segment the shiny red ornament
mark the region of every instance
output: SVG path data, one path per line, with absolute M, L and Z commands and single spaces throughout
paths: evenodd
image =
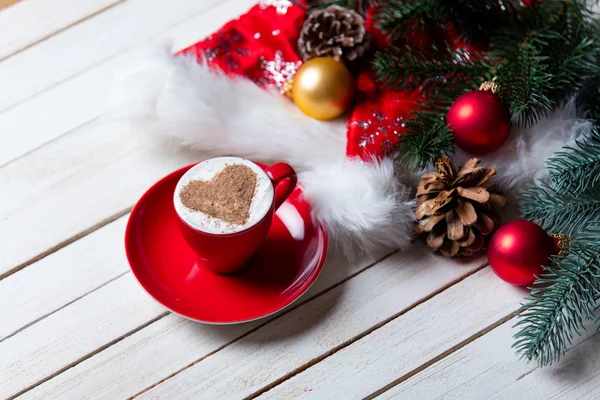
M 550 257 L 553 253 L 554 241 L 541 227 L 534 223 L 524 220 L 517 220 L 505 224 L 498 229 L 491 239 L 488 248 L 488 260 L 495 274 L 508 283 L 519 286 L 532 284 L 543 271 L 543 266 L 548 265 Z
M 498 149 L 507 139 L 510 129 L 510 114 L 508 108 L 493 91 L 475 90 L 466 93 L 458 97 L 451 106 L 447 115 L 447 123 L 452 133 L 457 147 L 471 154 L 486 154 Z

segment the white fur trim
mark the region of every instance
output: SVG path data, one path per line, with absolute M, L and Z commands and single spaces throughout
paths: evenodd
M 398 181 L 395 175 L 392 159 L 385 159 L 380 162 L 365 163 L 359 160 L 344 159 L 336 163 L 317 165 L 312 169 L 302 173 L 300 177 L 305 189 L 305 196 L 314 206 L 316 218 L 323 222 L 327 229 L 336 239 L 335 244 L 347 257 L 362 253 L 371 254 L 379 248 L 399 249 L 404 250 L 409 246 L 412 237 L 414 216 L 413 211 L 414 204 L 409 188 Z
M 291 102 L 275 91 L 266 91 L 248 79 L 228 77 L 196 61 L 195 57 L 185 56 L 174 57 L 167 51 L 153 50 L 134 68 L 119 75 L 115 83 L 116 91 L 111 96 L 114 101 L 113 109 L 118 117 L 125 117 L 141 123 L 147 131 L 176 139 L 180 144 L 196 149 L 222 155 L 236 155 L 264 161 L 285 160 L 299 169 L 311 166 L 314 162 L 345 158 L 346 128 L 344 122 L 323 122 L 307 117 Z
M 549 175 L 545 165 L 545 161 L 567 144 L 571 143 L 583 133 L 590 129 L 592 122 L 576 118 L 576 110 L 574 98 L 568 103 L 554 111 L 530 128 L 513 128 L 507 141 L 500 149 L 490 154 L 482 156 L 482 165 L 496 166 L 497 174 L 494 179 L 503 190 L 512 198 L 516 195 L 518 190 L 530 183 L 534 183 L 539 179 L 547 179 Z M 472 156 L 458 150 L 455 158 L 457 166 Z
M 263 90 L 247 79 L 226 77 L 189 57 L 173 57 L 168 51 L 155 52 L 138 63 L 136 67 L 118 76 L 113 93 L 113 116 L 140 125 L 147 131 L 178 140 L 183 145 L 214 154 L 240 156 L 260 161 L 286 161 L 297 169 L 308 200 L 312 203 L 316 219 L 325 225 L 333 242 L 348 256 L 361 252 L 370 253 L 382 249 L 406 248 L 411 241 L 413 213 L 409 188 L 397 181 L 392 160 L 369 163 L 348 160 L 345 155 L 346 127 L 344 122 L 321 122 L 305 116 L 297 107 L 277 92 Z

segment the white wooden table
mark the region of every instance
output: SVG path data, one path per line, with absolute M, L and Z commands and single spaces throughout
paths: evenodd
M 207 326 L 185 320 L 164 309 L 143 292 L 130 273 L 123 247 L 124 227 L 132 206 L 149 185 L 165 174 L 198 158 L 198 154 L 165 151 L 152 141 L 98 124 L 106 89 L 114 74 L 135 56 L 135 45 L 147 38 L 171 38 L 177 49 L 195 42 L 250 7 L 255 0 L 4 0 L 5 9 L 0 10 L 0 398 L 123 399 L 127 398 L 200 399 L 258 398 L 263 399 L 313 398 L 318 399 L 390 398 L 409 399 L 500 399 L 600 399 L 600 337 L 593 328 L 575 343 L 575 347 L 558 365 L 544 370 L 517 360 L 511 349 L 514 315 L 525 292 L 499 281 L 483 259 L 464 264 L 439 257 L 420 247 L 408 253 L 374 254 L 371 258 L 349 263 L 329 258 L 318 281 L 296 305 L 266 320 L 235 326 Z

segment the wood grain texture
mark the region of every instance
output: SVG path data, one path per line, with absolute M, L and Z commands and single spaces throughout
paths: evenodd
M 120 337 L 128 334 L 152 319 L 164 314 L 164 309 L 146 294 L 131 275 L 127 274 L 46 318 L 0 343 L 0 398 L 9 397 L 69 366 L 80 358 Z M 121 263 L 127 263 L 121 250 Z M 105 249 L 99 248 L 97 252 L 106 253 Z M 104 254 L 98 257 L 108 257 Z
M 11 139 L 5 136 L 0 147 L 0 166 L 5 164 L 97 118 L 106 107 L 114 74 L 139 62 L 141 52 L 138 48 L 130 49 L 135 45 L 143 46 L 146 39 L 152 37 L 157 41 L 151 43 L 158 48 L 168 38 L 176 49 L 199 40 L 251 6 L 252 0 L 228 0 L 215 7 L 216 0 L 199 2 L 177 1 L 167 3 L 157 0 L 142 1 L 132 0 L 47 41 L 0 64 L 0 87 L 4 88 L 0 100 L 0 109 L 11 108 L 0 114 L 0 132 L 11 132 Z M 56 57 L 57 52 L 63 56 Z
M 132 396 L 223 346 L 260 325 L 266 323 L 269 319 L 246 324 L 227 326 L 214 326 L 199 324 L 173 315 L 160 320 L 150 325 L 89 358 L 24 394 L 23 398 L 38 398 L 42 399 L 57 398 L 101 398 L 112 399 Z M 303 298 L 298 303 L 297 307 L 302 308 L 302 302 L 343 280 L 351 277 L 373 264 L 373 260 L 369 258 L 350 263 L 343 260 L 330 258 L 326 264 L 323 273 Z M 129 302 L 122 305 L 111 305 L 113 313 L 126 315 L 130 315 L 132 306 L 137 309 L 139 314 L 155 317 L 153 311 L 156 306 L 154 302 L 141 304 L 139 298 L 136 303 Z M 97 317 L 93 324 L 98 326 L 111 325 L 115 331 L 119 325 L 129 326 L 129 321 L 115 320 L 101 308 L 91 313 Z M 55 314 L 57 319 L 55 323 L 58 330 L 70 327 L 68 321 L 73 318 L 72 311 L 67 308 Z M 115 286 L 123 279 L 128 282 L 118 289 L 123 292 L 137 292 L 138 288 L 127 276 L 105 286 L 106 288 Z M 51 356 L 68 361 L 74 354 L 71 349 L 62 349 Z M 80 347 L 77 352 L 82 356 L 94 352 L 88 347 Z M 48 374 L 57 368 L 56 362 L 51 364 L 47 361 L 45 373 Z M 104 335 L 101 340 L 107 341 L 115 339 Z M 23 338 L 26 330 L 14 336 Z M 114 294 L 112 290 L 103 294 L 107 296 Z M 59 335 L 55 335 L 54 340 L 62 341 Z M 21 350 L 26 360 L 28 356 L 24 349 Z M 21 381 L 23 377 L 17 376 L 14 380 Z M 112 299 L 106 298 L 106 303 L 112 303 Z M 0 343 L 0 356 L 4 353 Z M 83 298 L 73 305 L 87 300 Z M 292 308 L 290 313 L 299 312 Z M 43 321 L 31 327 L 39 326 Z M 20 384 L 29 384 L 29 380 Z M 96 292 L 104 291 L 103 287 Z M 146 299 L 151 298 L 144 293 Z
M 498 279 L 488 267 L 451 287 L 431 299 L 325 359 L 321 362 L 296 375 L 262 395 L 259 399 L 303 398 L 326 399 L 362 399 L 420 366 L 438 355 L 467 340 L 489 325 L 494 324 L 514 311 L 523 294 L 522 290 L 510 286 Z
M 0 322 L 0 340 L 33 322 L 76 300 L 129 270 L 126 264 L 122 262 L 123 254 L 121 250 L 126 217 L 121 219 L 102 228 L 92 235 L 84 238 L 63 250 L 49 256 L 14 275 L 0 281 Z
M 0 275 L 18 269 L 29 260 L 75 235 L 97 225 L 101 221 L 130 207 L 152 183 L 170 171 L 197 160 L 199 155 L 167 152 L 161 143 L 128 131 L 122 126 L 112 126 L 108 124 L 88 127 L 68 135 L 13 163 L 0 169 L 0 187 L 11 196 L 0 198 L 0 241 L 15 243 L 0 254 Z M 31 236 L 31 229 L 35 229 L 36 234 Z
M 535 365 L 518 360 L 511 348 L 512 325 L 515 320 L 511 320 L 462 348 L 377 397 L 377 400 L 400 399 L 437 399 L 442 398 L 446 400 L 457 399 L 470 399 L 474 400 L 487 399 L 519 378 L 535 369 Z
M 250 396 L 301 368 L 313 364 L 360 335 L 418 303 L 479 267 L 481 260 L 461 265 L 433 255 L 419 243 L 410 253 L 397 254 L 297 310 L 250 334 L 239 341 L 180 373 L 139 397 L 143 399 L 193 399 L 240 398 Z M 328 371 L 326 375 L 331 375 L 335 371 Z
M 511 347 L 516 329 L 512 328 L 517 319 L 512 319 L 485 335 L 468 344 L 437 363 L 402 382 L 379 396 L 376 400 L 423 399 L 467 400 L 489 399 L 506 388 L 517 383 L 531 374 L 545 376 L 554 376 L 554 379 L 562 379 L 562 373 L 557 371 L 560 363 L 554 367 L 538 369 L 536 363 L 528 363 L 518 358 Z M 573 351 L 577 352 L 576 347 L 596 333 L 596 327 L 588 326 L 588 330 L 584 332 L 584 336 L 575 338 Z M 589 363 L 583 362 L 580 367 L 590 367 Z M 569 362 L 567 357 L 563 362 Z
M 26 0 L 18 3 L 0 13 L 0 61 L 53 35 L 70 27 L 119 3 L 124 0 L 55 0 L 51 1 L 43 0 Z
M 492 400 L 541 400 L 558 399 L 581 400 L 597 400 L 600 396 L 600 334 L 595 335 L 570 351 L 561 362 L 546 369 L 537 369 L 488 399 Z
M 73 126 L 84 125 L 0 169 L 0 184 L 11 196 L 0 198 L 0 240 L 4 238 L 19 244 L 0 254 L 0 277 L 18 270 L 49 249 L 53 249 L 103 220 L 128 209 L 152 182 L 174 169 L 200 159 L 199 153 L 169 152 L 164 145 L 145 136 L 143 132 L 130 132 L 125 125 L 99 122 L 85 125 L 88 118 L 92 118 L 100 112 L 97 97 L 105 91 L 119 65 L 109 64 L 110 70 L 92 71 L 83 82 L 78 80 L 56 89 L 59 93 L 43 100 L 50 108 L 46 121 L 43 116 L 30 123 L 40 128 L 35 131 L 23 131 L 18 128 L 37 118 L 26 118 L 26 114 L 14 119 L 10 126 L 15 129 L 15 137 L 26 138 L 27 146 L 34 146 L 38 139 L 43 141 L 54 135 L 60 136 Z M 239 0 L 232 9 L 228 3 L 193 21 L 194 27 L 186 26 L 181 29 L 188 41 L 193 41 L 199 38 L 203 29 L 208 33 L 239 12 Z M 24 230 L 22 226 L 35 226 L 38 234 L 33 237 Z M 35 140 L 36 131 L 43 132 Z M 16 145 L 21 152 L 27 149 Z M 184 36 L 177 36 L 180 44 Z M 69 105 L 78 112 L 71 112 Z M 94 95 L 86 98 L 86 93 Z M 110 192 L 104 189 L 111 186 Z M 66 87 L 67 93 L 61 92 Z M 77 91 L 78 96 L 70 90 Z

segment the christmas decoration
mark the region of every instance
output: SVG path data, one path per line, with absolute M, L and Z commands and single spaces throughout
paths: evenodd
M 600 82 L 600 63 L 595 59 L 600 47 L 599 30 L 589 8 L 591 3 L 581 0 L 538 1 L 522 2 L 517 0 L 415 1 L 388 0 L 377 2 L 378 23 L 383 32 L 392 38 L 393 46 L 381 46 L 377 48 L 373 64 L 378 80 L 397 90 L 419 90 L 424 95 L 419 108 L 406 123 L 409 129 L 399 144 L 402 160 L 408 167 L 418 170 L 430 165 L 442 154 L 450 154 L 453 149 L 452 132 L 443 119 L 457 96 L 478 88 L 481 83 L 495 77 L 499 89 L 497 95 L 507 106 L 516 126 L 529 128 L 581 88 L 587 93 L 589 116 L 599 116 L 600 102 L 597 95 Z M 404 38 L 415 32 L 426 32 L 436 29 L 439 43 L 432 47 L 403 42 Z
M 548 232 L 559 232 L 570 238 L 570 245 L 559 248 L 563 253 L 553 259 L 554 263 L 535 281 L 530 298 L 524 305 L 525 309 L 519 316 L 519 331 L 515 336 L 514 346 L 523 358 L 536 361 L 542 366 L 551 364 L 562 356 L 575 336 L 580 334 L 585 322 L 596 319 L 595 311 L 600 293 L 600 186 L 598 182 L 600 171 L 600 133 L 597 127 L 588 128 L 582 138 L 567 146 L 547 160 L 549 179 L 530 186 L 520 192 L 522 216 L 538 224 Z
M 510 129 L 510 116 L 507 108 L 492 90 L 475 90 L 466 93 L 457 98 L 452 104 L 447 115 L 448 126 L 452 133 L 456 146 L 471 154 L 486 154 L 498 149 L 507 139 Z
M 143 124 L 144 131 L 177 137 L 181 143 L 218 155 L 231 154 L 266 161 L 276 159 L 291 162 L 313 189 L 305 187 L 318 219 L 329 228 L 333 241 L 346 249 L 370 252 L 380 248 L 405 248 L 410 242 L 411 206 L 404 169 L 419 170 L 432 164 L 439 156 L 453 152 L 453 139 L 445 117 L 452 102 L 461 94 L 477 88 L 480 83 L 495 77 L 500 89 L 497 94 L 509 108 L 518 128 L 528 128 L 591 79 L 587 92 L 593 93 L 598 65 L 591 55 L 598 46 L 597 31 L 582 1 L 535 2 L 531 6 L 514 1 L 469 0 L 457 2 L 383 0 L 374 4 L 368 1 L 327 0 L 326 4 L 301 0 L 261 1 L 246 14 L 233 20 L 208 37 L 175 55 L 162 54 L 152 62 L 140 62 L 129 79 L 117 81 L 120 93 L 125 93 L 131 109 L 118 106 L 119 116 Z M 345 120 L 322 123 L 306 116 L 282 95 L 294 86 L 289 83 L 302 63 L 298 40 L 309 10 L 328 7 L 332 3 L 354 9 L 364 16 L 364 25 L 376 53 L 375 59 L 352 65 L 356 78 L 356 95 Z M 523 151 L 504 145 L 502 150 L 485 156 L 486 165 L 498 165 L 504 182 L 517 178 L 522 183 L 538 175 L 544 130 L 539 130 L 533 147 L 524 133 Z M 499 154 L 512 156 L 511 165 L 486 161 Z M 593 116 L 595 96 L 586 96 L 589 116 Z M 515 175 L 507 172 L 518 165 Z M 398 164 L 390 157 L 399 154 Z
M 495 173 L 495 168 L 478 166 L 480 160 L 476 158 L 469 159 L 457 172 L 451 160 L 445 157 L 439 159 L 436 163 L 437 171 L 427 173 L 423 175 L 417 189 L 418 206 L 415 211 L 418 222 L 417 231 L 421 233 L 427 233 L 427 243 L 430 248 L 448 257 L 461 256 L 470 256 L 481 250 L 485 242 L 485 236 L 489 235 L 501 222 L 495 211 L 506 206 L 506 200 L 503 195 L 494 191 L 493 184 L 490 179 Z
M 573 99 L 542 118 L 534 125 L 530 127 L 513 127 L 507 140 L 498 151 L 480 157 L 483 164 L 501 166 L 494 178 L 494 182 L 509 196 L 509 203 L 519 204 L 516 195 L 518 190 L 539 180 L 547 180 L 550 176 L 545 164 L 546 160 L 550 158 L 557 152 L 561 151 L 564 145 L 578 139 L 591 128 L 592 122 L 577 118 L 576 103 Z M 456 163 L 461 163 L 473 156 L 458 149 L 453 158 Z
M 352 62 L 363 56 L 367 49 L 369 42 L 364 19 L 355 11 L 336 5 L 332 5 L 322 10 L 316 10 L 309 14 L 302 27 L 298 42 L 298 49 L 304 60 L 307 61 L 316 57 L 329 57 L 339 61 Z
M 540 226 L 525 220 L 515 220 L 507 223 L 500 227 L 493 236 L 490 242 L 488 252 L 488 260 L 495 274 L 508 283 L 521 286 L 533 283 L 543 272 L 543 266 L 548 266 L 554 248 L 552 239 Z
M 261 161 L 284 160 L 294 165 L 316 218 L 328 229 L 333 243 L 348 255 L 409 247 L 415 221 L 415 203 L 411 195 L 412 172 L 421 171 L 455 151 L 455 139 L 459 147 L 453 162 L 468 165 L 470 156 L 459 148 L 477 152 L 491 151 L 490 139 L 500 142 L 510 119 L 500 109 L 498 98 L 507 108 L 514 127 L 506 142 L 496 151 L 481 156 L 484 164 L 500 168 L 494 180 L 512 201 L 517 189 L 540 178 L 542 182 L 521 192 L 522 216 L 540 225 L 547 232 L 561 232 L 572 238 L 570 245 L 539 278 L 524 311 L 515 347 L 522 356 L 545 365 L 557 359 L 587 319 L 599 296 L 600 220 L 598 184 L 598 132 L 585 132 L 600 119 L 600 61 L 600 32 L 585 0 L 528 1 L 510 0 L 429 1 L 261 0 L 248 13 L 232 21 L 208 37 L 174 55 L 164 51 L 141 63 L 116 83 L 120 96 L 116 107 L 119 119 L 137 123 L 144 131 L 177 138 L 180 143 L 216 155 L 236 155 Z M 448 255 L 470 255 L 478 248 L 483 233 L 497 228 L 494 209 L 506 203 L 489 181 L 493 169 L 471 165 L 472 172 L 456 171 L 446 161 L 439 164 L 440 171 L 429 173 L 419 187 L 419 223 L 433 247 Z M 356 80 L 347 120 L 322 122 L 308 116 L 284 96 L 292 96 L 302 59 L 320 55 L 316 49 L 351 65 Z M 364 17 L 364 37 L 356 18 L 326 19 L 326 25 L 316 24 L 320 10 L 334 4 L 355 10 Z M 367 36 L 376 56 L 359 64 L 349 60 L 364 52 Z M 487 123 L 498 120 L 485 131 L 476 131 L 475 116 L 488 115 Z M 453 103 L 467 97 L 471 106 L 449 112 Z M 492 85 L 473 91 L 494 77 L 497 88 Z M 576 120 L 579 115 L 595 121 Z M 480 100 L 490 98 L 491 107 Z M 483 145 L 474 139 L 487 138 Z M 578 141 L 561 150 L 571 140 Z
M 284 85 L 295 73 L 301 62 L 295 48 L 299 26 L 303 23 L 306 7 L 296 1 L 280 14 L 274 4 L 254 7 L 246 14 L 228 23 L 216 33 L 174 55 L 167 49 L 147 49 L 142 59 L 118 75 L 111 93 L 113 116 L 152 136 L 170 138 L 197 151 L 199 159 L 216 155 L 234 155 L 259 161 L 284 160 L 297 169 L 306 199 L 311 202 L 315 218 L 328 229 L 331 244 L 347 257 L 372 253 L 386 249 L 405 249 L 410 245 L 413 234 L 413 198 L 405 176 L 400 178 L 393 159 L 385 156 L 380 143 L 393 143 L 387 138 L 398 139 L 402 121 L 392 111 L 400 110 L 407 116 L 413 103 L 406 94 L 398 93 L 391 97 L 362 97 L 353 108 L 350 120 L 373 122 L 366 128 L 361 124 L 341 120 L 324 122 L 308 117 L 282 95 Z M 378 139 L 358 147 L 370 134 Z M 244 36 L 239 32 L 257 32 Z M 367 90 L 363 83 L 360 90 Z
M 330 120 L 341 116 L 347 109 L 353 98 L 355 90 L 354 78 L 342 63 L 331 58 L 319 57 L 306 62 L 299 68 L 294 77 L 292 87 L 292 98 L 295 104 L 308 116 L 321 120 Z

